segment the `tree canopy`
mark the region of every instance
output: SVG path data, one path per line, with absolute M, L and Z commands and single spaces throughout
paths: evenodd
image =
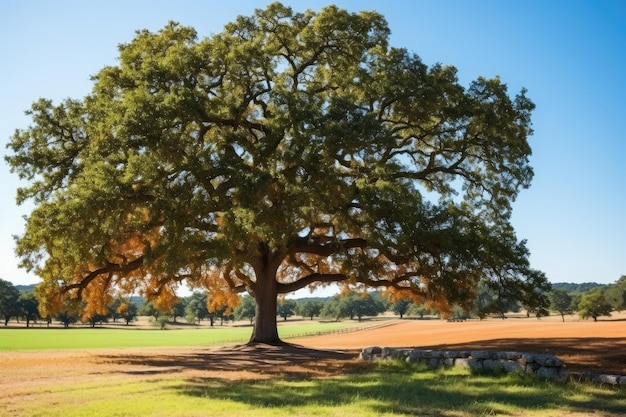
M 11 318 L 19 315 L 20 311 L 19 299 L 20 293 L 11 282 L 4 280 L 0 278 L 0 318 L 4 320 L 4 325 L 7 326 L 9 321 Z
M 279 342 L 276 326 L 277 296 L 306 287 L 336 283 L 348 286 L 387 287 L 400 298 L 409 297 L 444 309 L 456 303 L 469 308 L 481 279 L 508 297 L 544 305 L 547 282 L 543 274 L 530 268 L 525 242 L 518 240 L 510 223 L 512 204 L 520 190 L 529 186 L 533 173 L 529 165 L 532 103 L 524 89 L 512 97 L 501 79 L 481 77 L 463 87 L 453 66 L 424 64 L 417 54 L 389 45 L 389 29 L 384 17 L 375 12 L 353 13 L 331 6 L 315 11 L 296 12 L 276 2 L 250 16 L 240 16 L 215 35 L 200 39 L 193 28 L 171 22 L 157 32 L 139 30 L 131 42 L 119 46 L 119 62 L 94 74 L 92 92 L 82 99 L 68 99 L 58 104 L 42 98 L 31 106 L 32 125 L 13 134 L 6 161 L 28 185 L 18 190 L 17 202 L 32 201 L 35 206 L 16 245 L 22 266 L 44 278 L 41 293 L 50 309 L 60 308 L 62 297 L 82 297 L 98 312 L 116 292 L 140 292 L 160 306 L 174 305 L 177 285 L 207 288 L 210 301 L 237 303 L 237 293 L 248 292 L 256 299 L 255 324 L 251 342 Z
M 564 290 L 553 288 L 549 294 L 550 306 L 553 310 L 558 312 L 562 317 L 562 321 L 565 321 L 565 314 L 572 312 L 572 298 L 570 294 Z
M 594 289 L 583 294 L 579 303 L 578 304 L 578 314 L 580 318 L 585 319 L 591 317 L 595 322 L 599 316 L 611 316 L 612 308 L 611 304 L 605 298 L 605 289 Z

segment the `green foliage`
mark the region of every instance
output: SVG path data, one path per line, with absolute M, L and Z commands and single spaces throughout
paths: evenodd
M 550 306 L 551 309 L 560 313 L 564 322 L 564 315 L 572 313 L 572 296 L 564 290 L 554 288 L 549 292 Z
M 481 281 L 478 286 L 476 299 L 473 306 L 472 313 L 482 319 L 489 315 L 494 315 L 505 319 L 506 312 L 518 312 L 520 308 L 516 297 L 508 293 L 507 289 L 494 282 L 486 281 Z M 540 301 L 539 306 L 547 305 L 546 301 Z M 538 298 L 543 298 L 543 295 L 538 295 Z
M 80 300 L 70 299 L 65 299 L 61 307 L 55 315 L 52 318 L 63 324 L 64 327 L 67 328 L 72 324 L 80 321 L 81 317 L 83 314 L 82 310 L 83 304 Z
M 36 284 L 30 284 L 28 285 L 15 285 L 15 288 L 20 292 L 34 292 L 36 287 Z
M 4 321 L 4 325 L 6 326 L 11 318 L 19 315 L 19 301 L 20 293 L 11 282 L 0 279 L 0 316 Z
M 60 322 L 66 328 L 68 328 L 71 324 L 76 323 L 80 319 L 79 315 L 67 310 L 63 310 L 56 314 L 54 318 Z
M 162 330 L 166 330 L 167 326 L 169 323 L 169 318 L 166 316 L 159 316 L 154 322 L 155 326 L 159 327 L 161 331 Z
M 209 317 L 209 312 L 207 306 L 207 295 L 206 291 L 200 292 L 196 292 L 191 293 L 193 294 L 187 298 L 185 309 L 185 314 L 186 320 L 190 323 L 194 323 L 199 322 Z
M 578 305 L 577 311 L 579 316 L 584 319 L 591 317 L 595 322 L 599 316 L 611 316 L 612 306 L 606 300 L 604 290 L 600 288 L 589 291 L 583 294 Z
M 608 286 L 605 291 L 605 296 L 606 300 L 610 303 L 613 309 L 619 311 L 626 309 L 626 275 L 621 277 L 614 283 Z
M 604 284 L 600 284 L 595 282 L 573 283 L 562 282 L 560 283 L 553 283 L 552 286 L 555 289 L 563 290 L 568 293 L 572 293 L 576 292 L 581 293 L 586 292 L 599 287 L 604 287 Z
M 319 317 L 325 304 L 326 303 L 319 300 L 307 300 L 303 301 L 298 301 L 296 308 L 296 313 L 303 317 L 308 317 L 311 321 L 315 317 Z
M 256 315 L 256 302 L 254 298 L 248 295 L 245 295 L 240 298 L 240 304 L 235 308 L 234 313 L 234 317 L 239 320 L 242 319 L 249 319 L 251 323 Z
M 185 298 L 178 298 L 178 302 L 175 303 L 171 310 L 171 317 L 173 322 L 176 323 L 178 317 L 184 317 L 186 313 L 186 307 L 187 299 Z
M 394 314 L 399 315 L 401 319 L 402 319 L 404 315 L 408 312 L 410 307 L 413 302 L 411 299 L 401 299 L 392 303 L 391 308 L 394 313 Z
M 326 302 L 321 312 L 322 317 L 333 318 L 337 320 L 341 318 L 348 318 L 352 319 L 356 318 L 360 321 L 365 316 L 374 317 L 387 310 L 387 305 L 379 292 L 359 293 L 354 291 L 350 291 L 345 295 L 337 295 Z
M 297 306 L 296 301 L 289 299 L 283 299 L 278 299 L 277 310 L 277 314 L 281 317 L 286 321 L 288 317 L 293 316 L 296 310 Z
M 340 301 L 338 295 L 325 302 L 320 313 L 320 317 L 327 319 L 333 319 L 337 321 L 341 318 L 347 316 L 345 312 L 342 309 L 342 304 Z
M 459 321 L 464 321 L 470 318 L 470 313 L 464 309 L 457 305 L 453 306 L 451 314 L 447 315 L 448 320 Z
M 576 292 L 570 294 L 572 299 L 571 303 L 571 307 L 572 311 L 578 311 L 578 307 L 582 298 L 582 293 Z
M 436 313 L 436 311 L 426 308 L 423 304 L 416 304 L 414 303 L 410 305 L 408 310 L 408 314 L 412 316 L 418 317 L 421 319 L 423 319 L 425 315 L 432 314 Z
M 200 292 L 196 291 L 190 296 L 185 298 L 186 305 L 185 310 L 185 316 L 187 321 L 191 323 L 199 322 L 206 319 L 210 320 L 210 325 L 214 327 L 215 320 L 220 319 L 222 326 L 225 319 L 228 319 L 225 306 L 218 308 L 214 311 L 209 311 L 207 303 L 209 294 L 205 291 Z
M 141 315 L 153 317 L 156 320 L 164 313 L 151 302 L 147 302 L 143 304 L 143 305 L 139 310 L 139 314 Z
M 101 325 L 104 323 L 108 322 L 108 316 L 104 314 L 95 313 L 93 314 L 86 314 L 88 315 L 83 314 L 82 318 L 83 322 L 87 322 L 92 328 L 96 327 L 96 325 Z
M 131 301 L 127 301 L 118 312 L 124 320 L 127 326 L 128 325 L 137 318 L 138 312 L 138 308 L 135 303 Z
M 38 302 L 33 292 L 28 292 L 24 293 L 21 293 L 18 298 L 19 314 L 22 319 L 26 320 L 26 327 L 29 327 L 31 321 L 35 321 L 40 318 L 38 308 Z
M 529 267 L 527 243 L 518 240 L 510 223 L 512 204 L 520 191 L 530 185 L 533 173 L 529 165 L 532 103 L 523 89 L 512 97 L 501 79 L 479 77 L 467 86 L 460 85 L 454 66 L 425 65 L 415 53 L 389 45 L 389 29 L 383 16 L 375 12 L 350 13 L 335 6 L 299 13 L 276 2 L 248 17 L 240 17 L 213 36 L 199 40 L 195 29 L 171 22 L 157 32 L 139 31 L 129 43 L 120 45 L 118 63 L 96 72 L 92 92 L 82 99 L 69 99 L 57 104 L 43 98 L 31 105 L 31 126 L 16 132 L 9 143 L 8 164 L 26 185 L 18 190 L 17 201 L 35 204 L 16 246 L 22 266 L 41 275 L 47 288 L 64 288 L 67 297 L 83 297 L 93 304 L 119 290 L 128 293 L 138 291 L 164 309 L 175 304 L 174 291 L 182 280 L 214 291 L 255 294 L 264 333 L 253 333 L 257 341 L 276 341 L 276 297 L 317 283 L 360 284 L 413 292 L 443 309 L 455 304 L 470 308 L 480 279 L 497 284 L 500 292 L 533 308 L 548 304 L 542 293 L 550 289 L 544 274 Z

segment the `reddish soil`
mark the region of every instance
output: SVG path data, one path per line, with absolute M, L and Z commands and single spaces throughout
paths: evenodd
M 414 347 L 437 349 L 473 349 L 502 350 L 552 354 L 563 360 L 570 371 L 578 372 L 587 371 L 626 375 L 626 320 L 597 321 L 574 321 L 562 322 L 553 318 L 544 320 L 528 319 L 515 319 L 457 322 L 443 322 L 439 320 L 403 320 L 385 327 L 345 334 L 322 336 L 292 341 L 308 348 L 329 349 L 359 349 L 367 346 Z

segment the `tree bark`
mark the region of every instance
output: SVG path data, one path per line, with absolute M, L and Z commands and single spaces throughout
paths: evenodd
M 275 279 L 273 278 L 260 281 L 257 276 L 257 283 L 254 296 L 256 301 L 256 306 L 253 332 L 249 344 L 260 343 L 270 344 L 274 345 L 282 343 L 278 335 L 277 326 L 277 316 L 276 312 L 277 306 L 277 288 Z
M 277 345 L 282 343 L 278 335 L 277 324 L 277 305 L 278 287 L 276 279 L 276 273 L 279 263 L 271 254 L 267 252 L 262 255 L 259 267 L 255 268 L 256 278 L 253 293 L 256 302 L 256 306 L 253 332 L 248 344 L 262 343 L 265 344 Z

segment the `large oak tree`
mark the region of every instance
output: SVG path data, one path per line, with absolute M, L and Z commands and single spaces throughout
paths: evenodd
M 376 12 L 350 13 L 333 6 L 301 13 L 276 3 L 226 25 L 222 32 L 199 40 L 194 29 L 172 22 L 156 33 L 142 29 L 130 43 L 119 46 L 119 64 L 105 67 L 93 77 L 93 91 L 81 100 L 69 99 L 57 104 L 42 98 L 29 110 L 33 125 L 14 134 L 6 161 L 28 185 L 18 190 L 18 203 L 30 200 L 35 206 L 16 245 L 22 266 L 44 278 L 38 293 L 49 311 L 59 307 L 63 297 L 82 297 L 97 312 L 118 292 L 141 292 L 163 306 L 174 304 L 175 290 L 180 283 L 208 289 L 214 303 L 232 302 L 245 290 L 255 298 L 257 311 L 251 342 L 280 343 L 276 325 L 277 296 L 309 286 L 332 284 L 388 288 L 400 298 L 408 295 L 444 309 L 455 303 L 469 307 L 481 279 L 509 296 L 531 303 L 545 303 L 545 275 L 530 268 L 525 242 L 517 239 L 510 223 L 511 205 L 520 190 L 529 186 L 533 172 L 529 165 L 532 103 L 523 91 L 512 97 L 499 79 L 478 78 L 466 87 L 459 84 L 454 66 L 425 65 L 415 53 L 388 45 L 389 30 L 385 19 Z

